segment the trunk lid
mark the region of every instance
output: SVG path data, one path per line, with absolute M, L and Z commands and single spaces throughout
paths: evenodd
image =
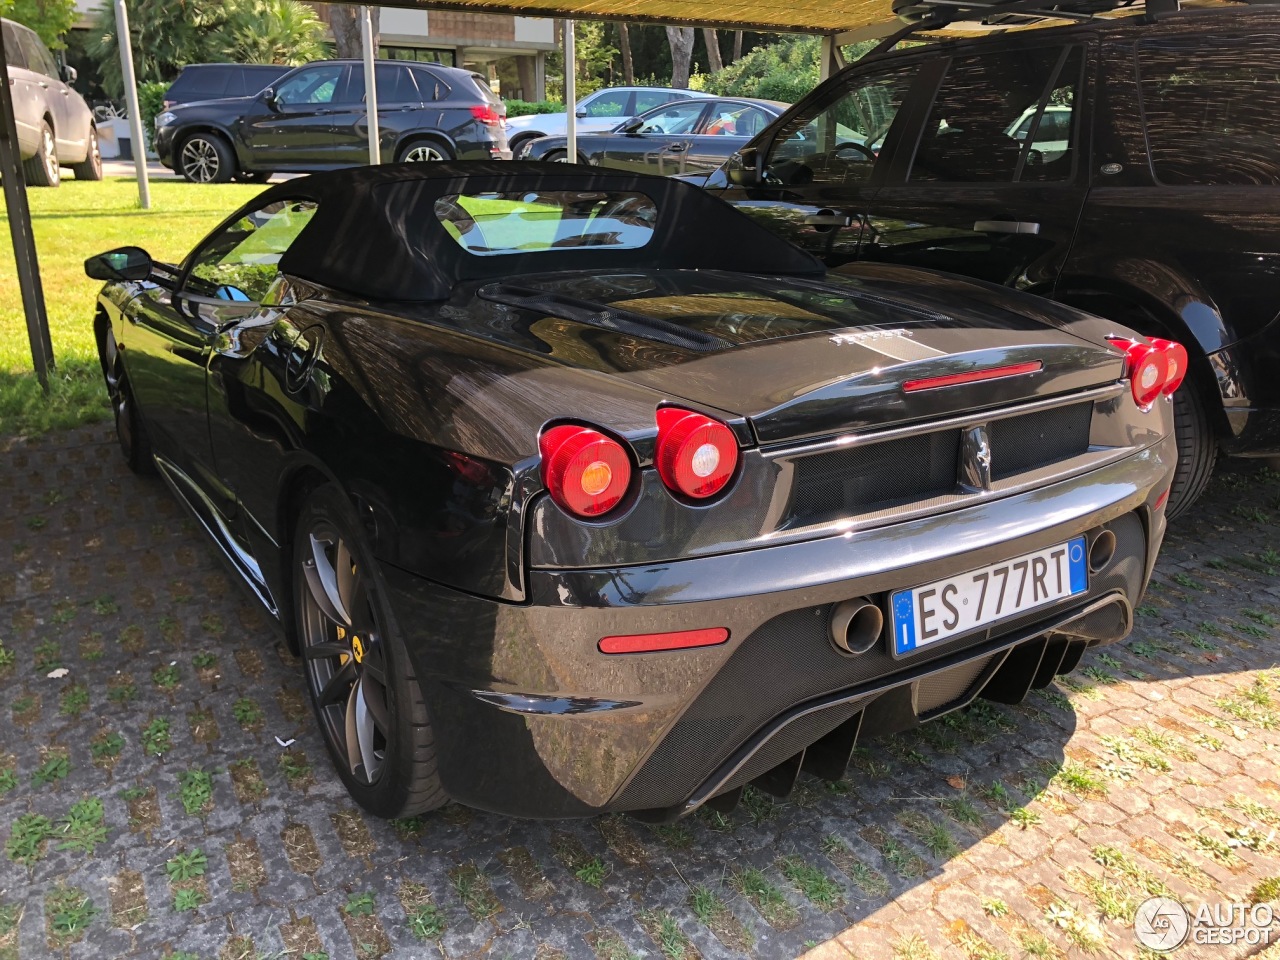
M 871 268 L 856 275 L 813 280 L 699 272 L 674 272 L 588 277 L 578 274 L 527 276 L 481 289 L 480 298 L 555 318 L 555 323 L 529 323 L 510 335 L 574 365 L 594 367 L 671 398 L 745 419 L 764 445 L 932 419 L 1077 391 L 1117 381 L 1123 376 L 1123 356 L 1104 339 L 1112 327 L 1105 321 L 1037 298 L 944 275 L 890 268 Z

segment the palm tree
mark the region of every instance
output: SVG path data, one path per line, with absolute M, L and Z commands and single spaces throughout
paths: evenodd
M 226 56 L 236 61 L 250 63 L 271 63 L 295 66 L 324 57 L 324 26 L 312 7 L 297 0 L 243 0 L 232 7 L 232 14 L 224 28 Z

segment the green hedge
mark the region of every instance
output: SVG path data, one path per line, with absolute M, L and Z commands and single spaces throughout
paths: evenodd
M 163 101 L 170 84 L 162 81 L 138 84 L 138 93 L 143 133 L 149 148 L 153 150 L 154 124 L 155 117 L 163 110 Z
M 528 115 L 564 112 L 564 103 L 546 100 L 533 102 L 516 99 L 509 99 L 505 101 L 507 109 L 507 117 L 511 118 Z

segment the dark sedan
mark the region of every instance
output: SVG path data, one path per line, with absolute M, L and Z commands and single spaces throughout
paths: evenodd
M 156 470 L 299 652 L 314 711 L 339 775 L 360 805 L 385 817 L 413 815 L 453 799 L 489 810 L 552 818 L 627 809 L 659 819 L 734 800 L 746 783 L 786 794 L 801 769 L 841 778 L 857 738 L 908 728 L 984 697 L 1009 704 L 1075 667 L 1085 649 L 1125 637 L 1159 551 L 1176 452 L 1170 398 L 1186 368 L 1183 349 L 1058 304 L 943 274 L 876 265 L 836 273 L 704 191 L 676 180 L 560 164 L 470 162 L 371 167 L 292 180 L 269 189 L 238 210 L 175 266 L 128 247 L 89 259 L 88 275 L 106 280 L 93 321 L 122 451 L 134 470 Z M 118 491 L 145 504 L 153 486 Z
M 789 105 L 773 101 L 735 98 L 714 98 L 679 101 L 662 105 L 630 119 L 608 132 L 582 134 L 577 139 L 578 162 L 596 166 L 662 175 L 707 176 L 783 113 Z M 563 161 L 567 159 L 567 142 L 565 136 L 550 136 L 531 141 L 522 150 L 521 159 Z
M 265 179 L 274 171 L 308 172 L 369 163 L 368 132 L 363 62 L 351 60 L 317 61 L 289 72 L 255 96 L 210 100 L 171 107 L 156 117 L 155 145 L 161 163 L 193 182 L 226 182 L 232 179 Z M 470 71 L 427 63 L 384 61 L 374 67 L 383 161 L 405 162 L 462 159 L 510 159 L 504 128 L 506 108 L 481 76 Z

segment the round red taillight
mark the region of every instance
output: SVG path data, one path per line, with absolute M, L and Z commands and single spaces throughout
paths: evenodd
M 1188 372 L 1189 360 L 1187 351 L 1180 343 L 1152 337 L 1151 344 L 1163 353 L 1166 365 L 1166 377 L 1161 391 L 1166 395 L 1172 395 L 1182 383 Z
M 738 445 L 732 432 L 725 424 L 701 414 L 677 408 L 665 407 L 657 410 L 658 435 L 655 456 L 655 464 L 664 483 L 669 489 L 694 499 L 705 499 L 724 489 L 735 471 L 738 461 Z
M 568 513 L 584 517 L 597 517 L 609 511 L 621 501 L 630 483 L 632 470 L 630 457 L 620 443 L 596 430 L 584 426 L 564 425 L 551 428 L 541 435 L 539 445 L 542 457 L 542 478 L 553 500 Z
M 1165 352 L 1150 344 L 1126 340 L 1118 338 L 1112 341 L 1114 345 L 1123 350 L 1126 356 L 1126 375 L 1130 380 L 1132 394 L 1136 404 L 1142 408 L 1147 408 L 1160 396 L 1164 388 L 1168 371 L 1168 361 Z

